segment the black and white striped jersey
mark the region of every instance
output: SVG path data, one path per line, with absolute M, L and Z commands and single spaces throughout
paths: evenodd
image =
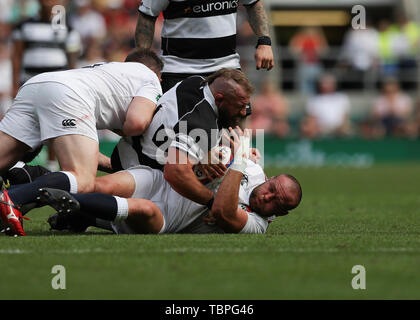
M 239 56 L 236 52 L 236 16 L 239 3 L 246 5 L 252 5 L 260 0 L 210 0 L 206 1 L 200 0 L 143 0 L 139 10 L 146 15 L 156 17 L 163 11 L 164 23 L 162 30 L 162 51 L 164 64 L 163 73 L 170 74 L 200 74 L 211 73 L 223 68 L 229 68 L 240 69 Z
M 14 28 L 12 35 L 13 40 L 22 41 L 24 46 L 23 50 L 21 80 L 22 83 L 26 81 L 33 76 L 41 73 L 67 69 L 69 62 L 67 57 L 67 53 L 74 52 L 78 52 L 81 48 L 81 42 L 79 34 L 67 26 L 61 29 L 53 28 L 51 21 L 42 21 L 38 17 L 23 21 Z
M 218 144 L 220 137 L 218 118 L 218 110 L 214 98 L 208 85 L 202 85 L 203 78 L 199 76 L 191 76 L 168 91 L 159 99 L 157 107 L 150 125 L 143 135 L 135 137 L 126 137 L 120 140 L 111 157 L 113 170 L 127 169 L 141 164 L 157 169 L 163 169 L 169 147 L 174 147 L 186 153 L 194 159 L 201 160 L 211 148 Z

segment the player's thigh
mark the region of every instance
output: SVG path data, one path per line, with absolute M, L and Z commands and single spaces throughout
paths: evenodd
M 61 170 L 71 172 L 75 175 L 79 185 L 77 186 L 83 189 L 83 184 L 89 184 L 89 191 L 80 191 L 83 192 L 88 192 L 93 191 L 95 177 L 97 169 L 99 152 L 99 145 L 97 141 L 82 135 L 67 135 L 54 138 L 50 140 L 50 145 L 56 155 L 61 168 Z
M 163 175 L 162 171 L 145 166 L 139 165 L 141 166 L 134 167 L 127 170 L 125 172 L 129 173 L 133 178 L 135 182 L 135 188 L 133 194 L 130 196 L 133 198 L 145 199 L 152 200 L 157 197 L 163 197 L 163 192 L 165 187 L 167 183 Z
M 117 196 L 125 198 L 130 198 L 135 191 L 136 182 L 131 174 L 125 171 L 121 171 L 119 172 L 95 178 L 95 192 L 108 194 Z
M 161 231 L 164 225 L 164 219 L 162 214 L 160 210 L 152 201 L 144 199 L 128 199 L 129 214 L 126 220 L 127 225 L 136 233 L 153 233 L 157 234 Z
M 2 146 L 0 149 L 0 172 L 3 172 L 11 167 L 24 156 L 24 155 L 30 148 L 25 144 L 11 136 L 1 131 L 0 132 L 0 146 Z

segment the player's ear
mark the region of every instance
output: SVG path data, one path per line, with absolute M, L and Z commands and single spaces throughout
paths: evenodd
M 224 97 L 225 96 L 221 93 L 216 93 L 215 96 L 214 95 L 216 105 L 219 106 L 222 101 L 223 101 Z

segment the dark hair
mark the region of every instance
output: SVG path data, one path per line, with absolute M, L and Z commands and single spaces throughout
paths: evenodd
M 214 80 L 220 77 L 221 77 L 227 80 L 231 79 L 244 88 L 245 90 L 248 94 L 252 94 L 254 92 L 254 88 L 253 86 L 242 71 L 236 69 L 222 68 L 205 78 L 203 82 L 203 84 L 207 83 L 208 85 L 212 84 Z
M 162 70 L 163 66 L 163 62 L 162 61 L 156 54 L 156 53 L 148 49 L 133 49 L 127 56 L 125 60 L 125 62 L 138 62 L 143 64 L 152 69 Z

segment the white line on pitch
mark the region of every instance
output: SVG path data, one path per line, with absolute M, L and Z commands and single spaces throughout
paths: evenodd
M 378 248 L 355 250 L 350 249 L 328 248 L 323 249 L 313 248 L 288 248 L 266 249 L 249 249 L 245 247 L 243 248 L 201 248 L 181 247 L 179 248 L 167 248 L 158 250 L 154 249 L 118 250 L 111 250 L 99 248 L 93 249 L 82 249 L 60 250 L 39 250 L 13 249 L 0 249 L 0 254 L 10 255 L 29 254 L 79 254 L 112 253 L 119 254 L 126 253 L 130 254 L 139 253 L 265 253 L 343 253 L 372 253 L 379 252 L 384 253 L 401 252 L 420 253 L 420 249 L 416 248 Z

